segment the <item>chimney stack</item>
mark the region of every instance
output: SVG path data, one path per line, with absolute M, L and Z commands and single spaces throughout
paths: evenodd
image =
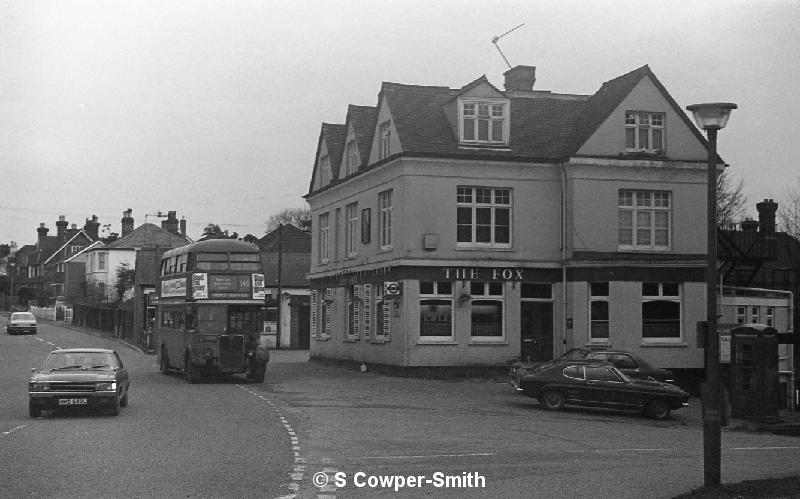
M 49 229 L 47 228 L 46 227 L 44 222 L 43 221 L 37 229 L 38 237 L 38 242 L 40 246 L 44 241 L 47 236 Z
M 759 233 L 760 233 L 766 236 L 774 236 L 776 229 L 776 215 L 778 204 L 772 199 L 766 199 L 756 205 L 759 215 Z
M 121 237 L 124 237 L 133 231 L 134 227 L 134 220 L 132 217 L 132 209 L 128 208 L 127 210 L 123 212 L 123 216 L 121 220 Z
M 186 227 L 187 225 L 185 217 L 182 217 L 180 221 L 180 234 L 184 237 L 186 237 Z
M 162 221 L 161 226 L 162 224 L 162 229 L 166 230 L 175 234 L 179 234 L 179 222 L 176 215 L 176 211 L 169 211 L 167 219 Z
M 84 229 L 89 237 L 94 241 L 99 240 L 99 228 L 100 224 L 97 220 L 97 216 L 93 215 L 91 219 L 87 218 L 84 227 Z
M 66 220 L 64 215 L 59 215 L 59 219 L 56 223 L 57 229 L 57 236 L 61 242 L 65 242 L 67 237 L 67 229 L 68 223 Z
M 530 66 L 519 65 L 504 72 L 505 81 L 504 86 L 506 91 L 523 91 L 532 92 L 535 81 L 535 66 Z

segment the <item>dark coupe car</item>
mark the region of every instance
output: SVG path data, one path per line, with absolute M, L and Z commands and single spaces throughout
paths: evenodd
M 626 410 L 638 410 L 656 419 L 667 419 L 671 412 L 688 404 L 689 394 L 676 386 L 654 380 L 632 379 L 613 366 L 605 362 L 578 360 L 564 360 L 551 363 L 530 374 L 522 375 L 511 381 L 516 390 L 526 395 L 537 399 L 549 410 L 558 410 L 567 405 L 575 405 Z
M 52 351 L 39 369 L 33 369 L 31 377 L 28 383 L 30 417 L 41 417 L 41 411 L 61 408 L 78 407 L 107 408 L 112 415 L 118 415 L 121 407 L 127 406 L 129 389 L 129 376 L 115 350 L 91 348 L 61 349 Z

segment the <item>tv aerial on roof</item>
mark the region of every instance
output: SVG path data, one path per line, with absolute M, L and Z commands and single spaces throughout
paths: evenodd
M 511 69 L 512 67 L 508 60 L 505 56 L 497 43 L 499 39 L 503 37 L 516 30 L 524 25 L 523 23 L 515 27 L 498 36 L 494 36 L 491 40 L 506 63 Z

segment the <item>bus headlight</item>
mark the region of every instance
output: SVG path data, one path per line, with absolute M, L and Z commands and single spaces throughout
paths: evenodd
M 213 349 L 206 347 L 203 352 L 203 356 L 208 359 L 213 357 L 214 353 Z

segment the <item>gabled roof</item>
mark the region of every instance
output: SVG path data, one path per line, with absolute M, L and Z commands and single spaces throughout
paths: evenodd
M 681 117 L 685 123 L 700 141 L 705 144 L 706 140 L 691 122 L 684 112 L 651 70 L 647 64 L 632 71 L 604 83 L 598 91 L 590 97 L 572 135 L 568 151 L 573 155 L 592 135 L 597 129 L 622 102 L 639 83 L 646 77 L 650 79 L 673 108 L 677 115 Z
M 315 159 L 315 164 L 309 188 L 309 192 L 314 191 L 314 183 L 316 179 L 317 169 L 323 142 L 326 146 L 331 168 L 331 179 L 337 179 L 340 167 L 342 152 L 347 132 L 346 126 L 342 124 L 335 124 L 323 123 L 320 133 Z
M 377 108 L 370 106 L 360 106 L 350 105 L 348 109 L 347 124 L 352 127 L 357 145 L 360 159 L 362 164 L 366 163 L 370 152 L 373 129 L 377 118 Z
M 261 251 L 266 252 L 277 252 L 279 245 L 282 253 L 311 253 L 311 234 L 291 224 L 284 224 L 281 228 L 275 229 L 258 240 L 258 245 Z
M 191 240 L 181 235 L 174 233 L 150 223 L 146 223 L 141 225 L 125 236 L 110 243 L 99 249 L 108 250 L 133 250 L 137 248 L 160 246 L 173 248 L 189 244 Z
M 88 251 L 93 249 L 97 247 L 102 247 L 103 245 L 102 241 L 98 240 L 94 241 L 86 247 L 82 249 L 78 252 L 68 258 L 64 260 L 64 264 L 70 262 Z
M 92 241 L 91 237 L 82 229 L 75 231 L 71 231 L 71 237 L 68 237 L 68 240 L 55 251 L 44 263 L 47 264 L 56 257 L 82 235 L 86 240 L 87 244 L 91 246 L 100 241 Z M 70 232 L 67 232 L 68 236 L 70 235 Z M 68 260 L 70 258 L 66 258 L 64 261 Z

